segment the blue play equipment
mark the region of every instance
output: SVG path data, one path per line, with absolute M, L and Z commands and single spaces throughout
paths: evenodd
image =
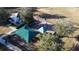
M 15 15 L 11 15 L 13 16 L 9 17 L 8 22 L 17 26 L 19 26 L 23 24 L 23 20 L 20 18 L 19 14 Z

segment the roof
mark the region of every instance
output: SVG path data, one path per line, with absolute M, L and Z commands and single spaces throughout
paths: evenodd
M 20 26 L 22 23 L 23 25 L 23 21 L 20 17 L 19 15 L 18 17 L 18 13 L 13 13 L 8 20 L 9 22 L 15 25 Z
M 27 27 L 24 26 L 22 27 L 15 32 L 15 34 L 19 36 L 27 42 L 28 42 L 34 37 L 36 37 L 34 36 L 38 33 L 37 32 L 33 30 L 35 29 L 31 29 L 26 26 Z
M 25 28 L 23 27 L 19 29 L 14 33 L 16 34 L 22 38 L 22 39 L 26 40 L 27 39 L 28 41 L 28 30 L 27 29 L 23 29 Z
M 12 13 L 10 17 L 18 16 L 18 13 Z

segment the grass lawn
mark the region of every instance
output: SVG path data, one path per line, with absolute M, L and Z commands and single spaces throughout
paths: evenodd
M 65 7 L 61 8 L 60 7 L 54 8 L 56 7 L 52 8 L 44 8 L 46 7 L 42 8 L 43 7 L 39 8 L 41 7 L 37 8 L 37 11 L 33 13 L 35 14 L 38 14 L 45 17 L 48 23 L 49 22 L 53 24 L 57 24 L 58 21 L 59 23 L 59 19 L 63 19 L 61 20 L 66 19 L 71 22 L 77 24 L 76 27 L 79 28 L 79 8 L 63 8 Z M 64 47 L 67 48 L 71 47 L 76 44 L 79 44 L 78 40 L 77 42 L 75 38 L 69 38 L 65 37 L 63 38 L 64 40 L 63 41 L 65 42 Z M 73 33 L 72 37 L 78 35 L 79 35 L 79 29 L 77 30 Z M 65 18 L 62 18 L 63 15 Z M 49 17 L 48 18 L 48 16 L 49 16 Z M 54 16 L 54 17 L 53 18 L 53 16 Z M 75 26 L 75 25 L 74 24 L 74 26 Z

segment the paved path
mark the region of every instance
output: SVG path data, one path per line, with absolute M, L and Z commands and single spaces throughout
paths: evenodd
M 15 51 L 21 51 L 21 49 L 9 43 L 9 42 L 6 44 L 4 39 L 1 37 L 0 38 L 0 43 L 7 47 L 9 49 Z

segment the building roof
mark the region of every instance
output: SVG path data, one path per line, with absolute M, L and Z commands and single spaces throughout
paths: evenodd
M 13 24 L 17 26 L 21 26 L 19 25 L 23 24 L 23 21 L 20 17 L 18 13 L 11 13 L 13 14 L 9 17 L 8 21 Z
M 24 26 L 22 27 L 15 32 L 15 34 L 19 36 L 27 42 L 31 41 L 32 37 L 33 39 L 37 33 L 38 32 L 33 30 L 35 29 L 31 29 L 26 26 Z

